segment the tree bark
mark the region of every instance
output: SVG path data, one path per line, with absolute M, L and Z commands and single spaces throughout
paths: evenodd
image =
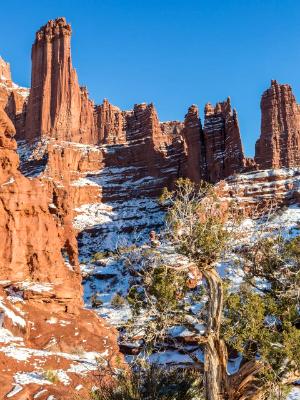
M 260 362 L 254 360 L 247 362 L 234 374 L 229 377 L 227 370 L 228 355 L 226 345 L 220 336 L 221 319 L 223 312 L 223 293 L 222 280 L 214 268 L 202 271 L 207 282 L 209 299 L 207 306 L 206 326 L 204 350 L 204 380 L 205 396 L 206 400 L 258 400 L 262 398 L 262 389 L 259 384 L 257 377 L 263 366 Z
M 220 336 L 221 319 L 223 310 L 223 295 L 222 280 L 214 268 L 202 271 L 207 283 L 209 300 L 207 306 L 206 331 L 205 334 L 206 338 L 206 342 L 204 346 L 204 383 L 206 400 L 223 400 L 227 398 L 226 393 L 227 392 L 226 388 L 228 379 L 227 370 L 227 362 L 228 358 L 226 346 Z

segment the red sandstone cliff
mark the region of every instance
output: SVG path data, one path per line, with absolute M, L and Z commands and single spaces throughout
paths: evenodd
M 16 151 L 16 143 L 13 138 L 15 129 L 5 112 L 0 109 L 0 287 L 0 302 L 1 328 L 9 329 L 10 345 L 10 354 L 3 347 L 6 342 L 0 344 L 0 364 L 6 365 L 6 372 L 0 376 L 0 394 L 2 398 L 16 387 L 21 391 L 19 398 L 31 397 L 42 389 L 37 385 L 27 385 L 25 389 L 17 383 L 15 374 L 32 370 L 34 364 L 50 369 L 63 369 L 70 373 L 67 378 L 75 383 L 82 381 L 82 377 L 78 377 L 71 367 L 77 361 L 70 355 L 81 346 L 83 354 L 88 351 L 101 352 L 112 360 L 118 353 L 115 330 L 106 326 L 94 313 L 83 309 L 81 279 L 77 255 L 77 244 L 72 226 L 72 211 L 68 207 L 68 193 L 59 185 L 43 180 L 25 178 L 18 170 L 19 159 Z M 74 399 L 74 387 L 66 390 L 63 383 L 58 382 L 52 390 L 48 389 L 48 395 L 55 394 L 61 398 Z M 23 354 L 22 362 L 15 363 L 14 346 Z M 29 365 L 26 360 L 34 356 Z
M 93 102 L 89 99 L 87 89 L 79 86 L 76 72 L 72 67 L 70 46 L 71 28 L 63 17 L 49 22 L 37 32 L 35 42 L 32 48 L 32 83 L 28 106 L 26 104 L 26 93 L 12 83 L 8 64 L 0 59 L 0 101 L 15 125 L 18 139 L 37 140 L 43 137 L 64 141 L 103 145 L 126 145 L 114 150 L 115 158 L 101 151 L 100 164 L 107 167 L 133 164 L 144 169 L 144 176 L 148 172 L 161 177 L 166 165 L 171 165 L 174 171 L 167 181 L 170 182 L 180 176 L 189 177 L 193 180 L 205 179 L 211 182 L 215 182 L 242 170 L 299 165 L 300 127 L 299 108 L 289 86 L 272 81 L 271 87 L 263 94 L 261 104 L 262 113 L 261 136 L 256 145 L 255 161 L 244 158 L 236 111 L 231 109 L 230 100 L 219 103 L 214 107 L 208 103 L 205 108 L 205 118 L 203 130 L 195 105 L 190 108 L 183 123 L 175 121 L 164 123 L 160 123 L 153 105 L 138 104 L 130 111 L 122 111 L 105 100 L 102 105 L 94 107 Z
M 269 168 L 292 167 L 300 165 L 300 106 L 297 104 L 291 88 L 289 85 L 278 84 L 276 80 L 272 80 L 271 87 L 263 93 L 261 101 L 261 135 L 256 144 L 255 160 L 261 169 Z
M 183 123 L 175 121 L 160 123 L 153 104 L 138 104 L 130 111 L 122 111 L 105 100 L 102 105 L 94 107 L 93 102 L 89 100 L 87 90 L 79 87 L 76 73 L 72 66 L 70 46 L 71 28 L 64 18 L 59 18 L 54 21 L 50 21 L 37 32 L 35 42 L 32 48 L 32 77 L 31 90 L 27 109 L 25 138 L 30 141 L 38 140 L 43 137 L 60 141 L 76 142 L 94 145 L 116 146 L 113 151 L 100 150 L 100 164 L 104 167 L 126 167 L 131 166 L 137 169 L 137 177 L 142 178 L 151 175 L 160 179 L 151 193 L 158 194 L 162 187 L 171 184 L 180 176 L 188 177 L 197 182 L 202 178 L 214 182 L 228 176 L 242 168 L 245 164 L 236 113 L 231 107 L 229 100 L 214 107 L 207 104 L 203 131 L 196 106 L 190 108 Z M 53 161 L 49 169 L 56 175 L 69 175 L 69 170 L 65 171 L 58 167 L 64 164 L 56 158 L 56 168 Z M 76 163 L 68 166 L 72 172 L 76 168 Z M 76 147 L 74 159 L 78 158 L 78 149 Z
M 10 64 L 6 62 L 0 56 L 0 81 L 3 82 L 8 82 L 12 85 L 11 78 Z
M 0 177 L 0 233 L 1 238 L 0 247 L 0 272 L 2 279 L 18 281 L 29 278 L 37 281 L 50 282 L 58 285 L 58 290 L 64 299 L 71 299 L 73 304 L 81 305 L 81 288 L 78 268 L 77 253 L 77 247 L 74 233 L 71 228 L 71 220 L 67 225 L 61 225 L 58 216 L 54 218 L 49 209 L 49 204 L 53 202 L 51 196 L 55 191 L 54 187 L 52 192 L 37 180 L 27 180 L 18 170 L 19 159 L 16 151 L 16 143 L 13 139 L 15 129 L 5 113 L 0 110 L 0 160 L 1 164 Z M 65 267 L 61 252 L 65 247 L 71 264 L 72 272 Z

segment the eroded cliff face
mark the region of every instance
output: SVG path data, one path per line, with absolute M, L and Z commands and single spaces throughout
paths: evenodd
M 108 100 L 104 99 L 102 105 L 96 106 L 95 111 L 96 122 L 98 139 L 98 143 L 105 144 L 122 144 L 126 143 L 126 129 L 124 117 L 124 113 L 117 107 L 110 104 Z
M 70 385 L 81 381 L 82 377 L 76 373 L 76 366 L 85 363 L 91 365 L 94 370 L 98 368 L 95 356 L 105 354 L 104 364 L 109 359 L 113 360 L 118 353 L 115 330 L 106 326 L 94 313 L 83 309 L 81 278 L 78 261 L 77 243 L 72 225 L 73 210 L 68 208 L 68 193 L 61 187 L 50 181 L 25 178 L 18 169 L 19 160 L 14 139 L 15 128 L 5 112 L 0 108 L 0 291 L 1 338 L 8 337 L 0 345 L 0 363 L 6 366 L 6 371 L 1 374 L 0 398 L 17 389 L 21 397 L 34 395 L 42 389 L 38 378 L 25 384 L 26 388 L 18 380 L 19 375 L 30 373 L 34 365 L 39 365 L 35 374 L 41 376 L 46 369 L 60 369 Z M 74 385 L 67 391 L 63 382 L 58 382 L 53 391 L 47 389 L 47 395 L 55 394 L 67 399 L 74 397 Z M 82 350 L 82 357 L 72 357 L 79 345 Z M 87 378 L 87 385 L 92 384 L 92 380 Z
M 300 202 L 300 167 L 288 168 L 269 169 L 254 171 L 238 174 L 216 184 L 216 188 L 217 194 L 229 204 L 231 203 L 243 213 L 254 218 L 259 217 L 262 212 L 270 214 L 283 205 L 287 206 L 292 204 L 296 209 Z
M 297 103 L 290 86 L 285 84 L 280 84 L 276 81 L 272 79 L 271 87 L 263 93 L 261 101 L 261 135 L 256 144 L 255 156 L 255 160 L 261 169 L 270 168 L 293 167 L 300 165 L 300 107 Z
M 39 180 L 28 180 L 18 170 L 19 159 L 16 150 L 16 143 L 13 138 L 15 128 L 4 111 L 0 110 L 0 136 L 0 158 L 1 162 L 0 181 L 1 187 L 0 194 L 1 204 L 0 209 L 1 237 L 0 250 L 1 254 L 0 265 L 0 272 L 3 279 L 20 281 L 29 278 L 37 281 L 50 282 L 63 286 L 61 293 L 66 299 L 70 298 L 76 305 L 81 305 L 80 279 L 76 278 L 78 274 L 77 247 L 74 233 L 71 228 L 71 222 L 50 213 L 49 206 L 54 201 L 51 196 L 55 193 L 55 189 L 42 184 Z M 71 263 L 72 272 L 61 266 L 65 263 L 60 251 L 65 247 Z
M 35 143 L 42 140 L 50 142 L 49 149 L 44 150 L 45 160 L 48 156 L 47 172 L 48 176 L 70 181 L 76 178 L 85 176 L 81 166 L 86 164 L 86 152 L 83 148 L 81 161 L 78 146 L 73 146 L 74 155 L 71 157 L 72 147 L 64 143 L 80 143 L 89 146 L 98 146 L 99 159 L 96 168 L 88 171 L 93 173 L 101 168 L 135 168 L 135 179 L 153 178 L 150 185 L 141 185 L 140 196 L 148 195 L 157 196 L 164 186 L 171 186 L 178 177 L 187 177 L 198 183 L 202 179 L 214 182 L 220 180 L 243 168 L 246 163 L 244 159 L 236 113 L 231 107 L 229 100 L 214 106 L 206 105 L 204 129 L 202 128 L 198 110 L 195 105 L 190 107 L 184 121 L 159 122 L 158 116 L 153 104 L 137 104 L 131 111 L 122 111 L 105 99 L 101 105 L 95 106 L 88 96 L 87 88 L 79 88 L 77 75 L 72 65 L 70 48 L 71 28 L 63 17 L 49 22 L 36 33 L 36 39 L 32 49 L 32 84 L 26 114 L 26 129 L 20 136 L 28 142 Z M 64 151 L 58 150 L 59 146 L 67 148 L 68 169 L 62 168 L 67 163 L 58 155 L 65 156 Z M 128 198 L 133 194 L 129 191 Z M 37 148 L 44 147 L 38 144 Z M 38 163 L 42 165 L 41 158 Z M 34 154 L 31 159 L 36 159 Z

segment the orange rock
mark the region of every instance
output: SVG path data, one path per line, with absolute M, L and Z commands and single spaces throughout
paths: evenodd
M 32 47 L 32 79 L 26 119 L 26 128 L 25 135 L 27 140 L 33 140 L 43 136 L 83 143 L 96 143 L 97 141 L 94 123 L 94 105 L 88 98 L 86 89 L 79 86 L 76 72 L 72 65 L 70 45 L 71 33 L 71 27 L 63 17 L 51 20 L 36 33 L 36 40 Z
M 64 188 L 50 181 L 25 178 L 18 169 L 19 160 L 15 150 L 16 146 L 14 139 L 15 128 L 4 111 L 0 109 L 0 290 L 0 304 L 1 328 L 8 329 L 15 337 L 8 336 L 9 343 L 13 342 L 7 350 L 4 343 L 0 343 L 0 366 L 5 377 L 5 384 L 0 387 L 1 398 L 16 388 L 18 374 L 36 369 L 44 371 L 48 369 L 63 370 L 73 385 L 67 390 L 61 381 L 46 390 L 48 394 L 55 394 L 67 399 L 74 397 L 76 382 L 83 381 L 81 377 L 72 372 L 71 364 L 76 362 L 75 352 L 103 354 L 103 359 L 114 364 L 116 357 L 120 357 L 116 339 L 118 334 L 113 328 L 109 327 L 91 311 L 83 310 L 81 278 L 77 254 L 77 243 L 72 225 L 72 210 L 68 204 L 68 193 Z M 26 384 L 15 398 L 30 399 L 39 391 L 43 385 Z M 29 363 L 19 361 L 21 351 L 21 360 L 29 358 Z M 87 381 L 91 384 L 93 373 Z
M 261 169 L 271 168 L 294 167 L 300 165 L 300 107 L 297 103 L 290 86 L 286 84 L 284 85 L 279 84 L 276 80 L 272 80 L 270 88 L 263 93 L 261 100 L 261 135 L 256 143 L 255 160 Z

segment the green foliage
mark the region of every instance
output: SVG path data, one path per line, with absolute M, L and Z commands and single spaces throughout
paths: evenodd
M 246 283 L 238 293 L 227 293 L 225 303 L 223 326 L 223 334 L 226 341 L 230 346 L 243 354 L 246 359 L 254 359 L 258 354 L 265 367 L 260 378 L 267 388 L 277 383 L 276 390 L 280 387 L 282 378 L 300 369 L 300 341 L 299 318 L 299 288 L 300 254 L 299 248 L 300 236 L 287 241 L 279 235 L 262 239 L 250 246 L 242 249 L 241 253 L 245 262 L 247 272 Z
M 43 377 L 47 380 L 53 383 L 57 383 L 59 382 L 59 378 L 57 374 L 57 371 L 53 370 L 47 370 L 43 372 Z
M 182 271 L 167 267 L 168 266 L 162 266 L 148 265 L 148 269 L 144 271 L 143 278 L 140 285 L 133 285 L 130 290 L 127 299 L 129 303 L 133 308 L 136 313 L 138 313 L 148 307 L 155 306 L 155 310 L 159 316 L 162 312 L 166 315 L 178 311 L 178 308 L 187 289 L 186 285 L 187 277 L 186 271 Z
M 92 262 L 99 261 L 104 258 L 107 257 L 107 252 L 103 251 L 99 252 L 96 252 L 93 256 L 91 260 Z
M 149 288 L 149 293 L 156 298 L 157 306 L 158 310 L 162 312 L 168 310 L 174 310 L 178 307 L 180 299 L 183 297 L 184 292 L 186 288 L 186 282 L 187 278 L 185 273 L 169 268 L 165 266 L 161 266 L 153 270 L 152 280 L 150 281 Z
M 92 293 L 91 300 L 91 304 L 93 308 L 97 308 L 102 306 L 103 304 L 102 300 L 100 299 L 99 298 L 97 294 L 95 292 L 93 295 Z
M 127 300 L 130 305 L 131 306 L 134 313 L 134 314 L 138 314 L 143 306 L 144 304 L 144 300 L 145 298 L 143 288 L 141 291 L 141 287 L 136 285 L 135 285 L 131 287 L 127 296 Z
M 180 400 L 203 400 L 201 393 L 199 373 L 191 370 L 171 369 L 163 368 L 156 365 L 152 365 L 135 371 L 119 374 L 114 384 L 108 386 L 107 383 L 100 384 L 100 388 L 91 395 L 91 400 Z
M 111 302 L 111 305 L 114 307 L 119 308 L 125 305 L 125 300 L 123 296 L 122 296 L 118 293 L 116 293 Z
M 196 185 L 187 179 L 179 179 L 176 183 L 175 191 L 171 192 L 166 189 L 164 190 L 160 200 L 168 208 L 167 219 L 167 223 L 169 226 L 169 234 L 171 241 L 177 244 L 177 250 L 181 253 L 187 256 L 199 265 L 199 267 L 210 265 L 218 259 L 224 250 L 230 236 L 230 231 L 225 227 L 222 208 L 211 186 L 205 182 Z

